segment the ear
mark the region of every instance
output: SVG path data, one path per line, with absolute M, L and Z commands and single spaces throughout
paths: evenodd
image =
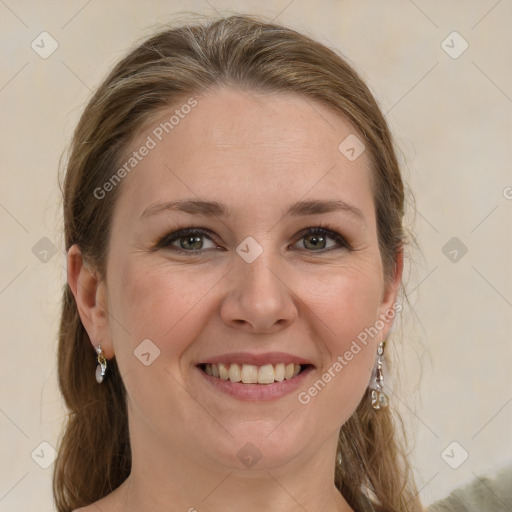
M 67 275 L 68 283 L 74 296 L 82 323 L 88 334 L 94 348 L 100 344 L 106 358 L 110 360 L 114 355 L 110 333 L 105 284 L 99 277 L 98 272 L 91 268 L 84 260 L 79 246 L 75 244 L 69 249 L 67 257 Z
M 402 304 L 397 302 L 398 294 L 402 280 L 403 268 L 403 247 L 401 247 L 397 253 L 396 256 L 393 276 L 386 281 L 379 308 L 379 319 L 384 322 L 384 326 L 382 329 L 382 340 L 386 340 L 390 332 L 396 316 L 402 309 Z

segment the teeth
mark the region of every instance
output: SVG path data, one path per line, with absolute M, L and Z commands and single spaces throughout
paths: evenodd
M 259 367 L 257 379 L 258 383 L 263 384 L 273 383 L 274 381 L 274 374 L 275 374 L 273 366 L 270 364 Z
M 241 379 L 241 370 L 239 365 L 237 364 L 232 364 L 231 366 L 230 364 L 229 374 L 229 378 L 231 382 L 239 382 Z
M 220 363 L 218 366 L 220 379 L 227 380 L 229 379 L 229 372 L 225 364 Z
M 280 381 L 284 380 L 285 374 L 285 365 L 284 363 L 280 363 L 274 366 L 274 377 L 275 381 Z
M 254 365 L 247 365 L 243 364 L 242 366 L 241 377 L 243 383 L 257 383 L 258 381 L 258 367 Z
M 217 364 L 206 364 L 204 368 L 205 372 L 209 375 L 233 382 L 268 384 L 290 379 L 298 375 L 301 370 L 301 366 L 293 363 L 286 364 L 284 363 L 279 363 L 275 365 L 269 364 L 261 366 L 246 364 L 228 364 L 221 363 Z

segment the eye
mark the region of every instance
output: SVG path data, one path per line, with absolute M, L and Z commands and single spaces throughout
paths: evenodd
M 319 227 L 311 227 L 302 232 L 301 237 L 303 249 L 315 252 L 326 252 L 335 249 L 336 247 L 341 248 L 351 249 L 350 246 L 342 236 L 333 230 L 323 227 L 317 226 Z M 332 240 L 335 242 L 328 246 L 327 242 L 328 239 Z
M 221 249 L 212 239 L 213 235 L 207 230 L 202 228 L 186 228 L 171 233 L 161 238 L 154 246 L 154 250 L 158 250 L 163 248 L 167 248 L 177 252 L 198 255 L 202 254 L 208 249 Z M 314 227 L 310 227 L 300 233 L 300 240 L 303 240 L 302 245 L 298 250 L 312 252 L 321 253 L 341 248 L 351 250 L 351 246 L 347 242 L 340 234 L 326 226 L 318 226 Z M 210 247 L 205 246 L 204 238 L 210 241 Z M 328 245 L 328 240 L 335 242 Z
M 168 234 L 155 244 L 155 249 L 166 248 L 171 248 L 179 252 L 186 253 L 192 253 L 201 254 L 204 249 L 217 248 L 218 246 L 214 243 L 206 230 L 197 228 L 187 228 Z M 204 238 L 210 239 L 211 247 L 205 247 Z

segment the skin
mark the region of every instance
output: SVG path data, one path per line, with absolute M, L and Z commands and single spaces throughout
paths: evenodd
M 387 321 L 381 331 L 305 406 L 298 401 L 297 391 L 271 402 L 243 402 L 223 394 L 206 384 L 195 365 L 207 358 L 234 351 L 253 352 L 282 351 L 306 358 L 316 367 L 298 391 L 305 391 L 346 352 L 359 333 L 373 324 L 395 304 L 402 272 L 402 255 L 398 253 L 395 276 L 385 281 L 379 249 L 367 151 L 351 162 L 337 149 L 341 141 L 357 130 L 340 115 L 295 94 L 268 94 L 220 88 L 195 96 L 199 104 L 124 178 L 115 210 L 107 264 L 106 282 L 84 262 L 76 245 L 68 253 L 69 283 L 77 301 L 81 318 L 94 346 L 100 342 L 108 360 L 115 355 L 126 387 L 133 460 L 131 475 L 116 491 L 82 511 L 257 511 L 271 507 L 274 512 L 313 510 L 352 511 L 333 483 L 338 430 L 356 409 L 369 382 L 379 341 L 386 338 L 393 321 Z M 234 217 L 218 218 L 167 210 L 141 219 L 142 212 L 155 203 L 187 198 L 198 198 L 225 203 Z M 297 217 L 283 215 L 296 200 L 343 200 L 361 210 L 364 220 L 343 210 Z M 158 238 L 185 227 L 204 227 L 214 235 L 202 238 L 204 254 L 194 256 L 185 236 L 170 246 L 152 250 Z M 352 251 L 328 236 L 316 246 L 305 229 L 324 224 L 347 239 Z M 238 245 L 250 235 L 264 251 L 250 264 L 235 252 Z M 151 339 L 161 354 L 147 367 L 133 353 L 144 339 Z M 249 441 L 262 457 L 253 467 L 246 467 L 236 454 Z M 141 147 L 152 128 L 139 135 L 132 148 Z M 189 252 L 182 255 L 172 250 L 184 246 Z

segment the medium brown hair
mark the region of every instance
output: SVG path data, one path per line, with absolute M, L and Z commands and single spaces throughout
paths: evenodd
M 375 205 L 379 244 L 386 280 L 394 274 L 398 254 L 403 248 L 404 187 L 388 126 L 371 92 L 351 66 L 336 52 L 303 34 L 252 16 L 232 16 L 207 22 L 163 29 L 143 42 L 119 62 L 96 91 L 83 113 L 74 134 L 63 187 L 65 248 L 78 244 L 86 261 L 105 279 L 112 214 L 122 183 L 99 200 L 94 194 L 116 171 L 135 136 L 159 113 L 191 96 L 217 86 L 234 87 L 252 91 L 296 93 L 307 99 L 316 100 L 350 121 L 364 140 L 371 162 L 372 189 Z M 81 322 L 71 290 L 66 284 L 59 334 L 58 359 L 59 385 L 69 411 L 54 471 L 53 490 L 58 512 L 67 512 L 97 501 L 115 489 L 130 475 L 131 459 L 125 389 L 114 357 L 109 363 L 110 373 L 101 386 L 96 383 L 94 373 L 96 363 L 91 342 Z M 338 448 L 342 458 L 335 471 L 335 485 L 356 512 L 368 506 L 366 495 L 371 496 L 375 511 L 421 511 L 404 446 L 404 439 L 398 434 L 399 416 L 390 409 L 373 410 L 368 389 L 357 409 L 340 430 Z

